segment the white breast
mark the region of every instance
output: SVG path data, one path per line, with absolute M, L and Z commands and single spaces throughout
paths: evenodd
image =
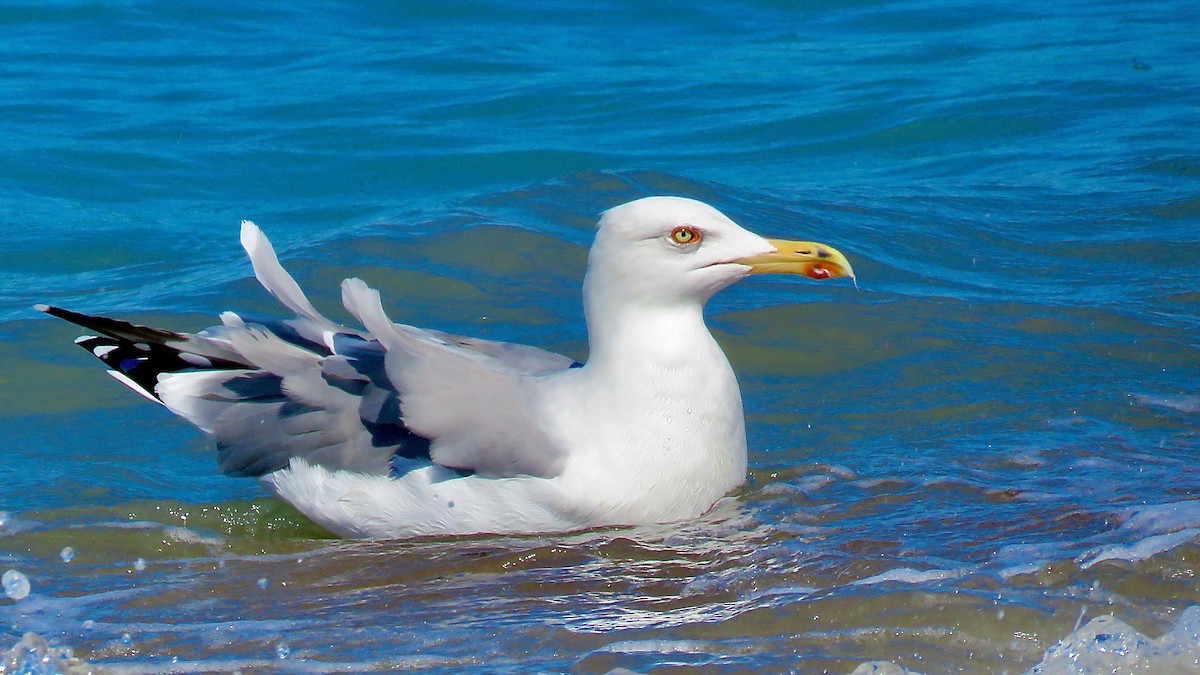
M 540 404 L 554 410 L 546 415 L 555 419 L 560 442 L 572 449 L 562 475 L 554 481 L 562 493 L 564 511 L 572 517 L 598 523 L 629 523 L 662 522 L 693 518 L 708 510 L 715 501 L 745 480 L 746 444 L 740 394 L 733 371 L 714 340 L 704 331 L 701 339 L 674 349 L 657 345 L 647 353 L 625 352 L 620 367 L 588 367 L 563 374 L 546 388 Z

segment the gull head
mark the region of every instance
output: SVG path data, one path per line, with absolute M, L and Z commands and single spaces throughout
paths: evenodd
M 645 306 L 654 305 L 704 304 L 713 294 L 745 276 L 758 273 L 798 274 L 815 279 L 855 276 L 848 260 L 831 246 L 812 242 L 766 239 L 739 226 L 715 208 L 695 200 L 676 197 L 647 197 L 612 208 L 602 215 L 589 256 L 585 293 L 594 302 L 598 294 L 621 303 L 632 302 Z

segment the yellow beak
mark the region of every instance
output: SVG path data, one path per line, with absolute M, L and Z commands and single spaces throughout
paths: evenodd
M 770 273 L 791 274 L 798 274 L 814 279 L 825 279 L 839 277 L 855 277 L 852 267 L 844 255 L 834 248 L 820 243 L 772 239 L 767 241 L 776 248 L 774 252 L 742 258 L 733 262 L 749 266 L 752 274 Z

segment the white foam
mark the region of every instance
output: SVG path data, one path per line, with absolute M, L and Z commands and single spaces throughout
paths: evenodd
M 0 655 L 0 673 L 62 673 L 66 674 L 87 673 L 101 673 L 106 671 L 93 668 L 88 664 L 73 657 L 71 649 L 51 647 L 44 639 L 33 633 L 26 633 L 23 638 L 6 653 Z
M 1044 568 L 1048 562 L 1070 556 L 1065 546 L 1060 543 L 1037 543 L 1035 544 L 1012 544 L 1001 547 L 994 556 L 995 562 L 1002 565 L 998 573 L 1003 579 L 1010 579 L 1015 576 L 1023 574 L 1032 574 Z
M 1083 555 L 1076 559 L 1082 569 L 1086 569 L 1102 561 L 1109 560 L 1140 561 L 1170 550 L 1187 543 L 1200 536 L 1200 529 L 1190 528 L 1167 534 L 1157 535 L 1148 537 L 1130 545 L 1112 545 L 1103 547 L 1093 552 Z
M 17 570 L 10 569 L 3 573 L 2 582 L 3 589 L 7 597 L 15 601 L 20 601 L 27 597 L 30 593 L 31 587 L 28 577 L 23 573 Z
M 1151 639 L 1113 616 L 1098 617 L 1069 635 L 1049 649 L 1040 663 L 1029 671 L 1029 675 L 1072 675 L 1088 673 L 1114 673 L 1135 672 L 1158 673 L 1186 673 L 1200 671 L 1200 606 L 1192 606 L 1183 613 L 1173 630 L 1157 639 Z
M 1047 650 L 1041 662 L 1029 670 L 1025 675 L 1089 675 L 1101 673 L 1200 673 L 1200 606 L 1193 606 L 1185 610 L 1172 630 L 1156 639 L 1150 638 L 1113 616 L 1098 617 L 1072 632 Z M 890 662 L 874 661 L 860 664 L 850 675 L 921 675 Z
M 1200 395 L 1161 395 L 1135 394 L 1130 397 L 1136 402 L 1142 405 L 1166 408 L 1183 412 L 1193 413 L 1200 412 Z
M 159 675 L 204 672 L 232 672 L 251 669 L 275 672 L 280 667 L 279 660 L 287 658 L 287 672 L 302 673 L 410 671 L 438 668 L 453 669 L 477 664 L 473 658 L 453 658 L 433 656 L 400 656 L 369 662 L 349 662 L 309 661 L 293 658 L 290 649 L 283 645 L 283 652 L 277 647 L 275 660 L 263 659 L 214 659 L 193 661 L 173 659 L 169 662 L 162 660 L 149 660 L 139 663 L 124 662 L 110 669 L 100 664 L 86 662 L 74 657 L 72 648 L 51 646 L 46 640 L 34 633 L 29 632 L 6 653 L 0 651 L 0 673 L 39 675 L 43 673 L 61 673 L 65 675 L 101 675 L 118 672 L 124 675 Z
M 202 545 L 211 548 L 219 548 L 224 545 L 225 540 L 217 536 L 206 536 L 188 528 L 176 526 L 167 526 L 163 528 L 164 535 L 175 541 L 185 543 Z
M 1161 534 L 1188 528 L 1200 528 L 1200 500 L 1187 500 L 1178 502 L 1135 507 L 1128 510 L 1122 528 L 1136 529 L 1153 534 Z
M 795 485 L 796 489 L 805 494 L 810 494 L 815 492 L 826 486 L 835 482 L 835 478 L 828 475 L 818 474 L 820 475 L 807 476 L 798 480 Z
M 893 663 L 882 661 L 873 661 L 861 664 L 849 675 L 919 675 L 921 674 L 906 669 Z
M 1166 552 L 1200 538 L 1200 499 L 1128 508 L 1123 513 L 1124 521 L 1116 531 L 1122 543 L 1102 545 L 1077 556 L 1074 560 L 1085 569 L 1104 560 L 1139 561 Z
M 595 650 L 599 653 L 654 654 L 704 654 L 712 651 L 712 645 L 702 642 L 691 640 L 629 640 L 609 643 Z
M 855 581 L 854 585 L 868 585 L 889 582 L 894 582 L 915 584 L 955 578 L 963 576 L 968 572 L 961 570 L 949 570 L 937 569 L 919 570 L 911 568 L 896 568 L 876 575 Z

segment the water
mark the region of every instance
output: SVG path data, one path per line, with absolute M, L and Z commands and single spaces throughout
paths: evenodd
M 30 591 L 30 584 L 27 576 L 17 570 L 8 570 L 3 575 L 3 587 L 6 595 L 12 600 L 18 601 L 23 599 L 29 595 Z
M 606 672 L 613 669 L 847 673 L 870 661 L 920 672 L 1020 672 L 1090 650 L 1131 668 L 1168 641 L 1194 663 L 1196 645 L 1183 611 L 1200 602 L 1200 439 L 1200 70 L 1200 11 L 1193 2 L 960 3 L 928 0 L 834 3 L 243 3 L 237 6 L 132 1 L 7 3 L 0 8 L 0 427 L 0 563 L 28 577 L 30 596 L 0 604 L 7 646 L 31 631 L 91 663 L 132 672 L 375 670 Z M 747 486 L 699 523 L 557 536 L 376 543 L 333 541 L 250 482 L 219 476 L 211 445 L 182 423 L 118 387 L 71 340 L 75 332 L 28 309 L 42 301 L 182 330 L 205 327 L 223 308 L 268 315 L 276 309 L 250 277 L 235 235 L 241 217 L 262 225 L 318 306 L 339 318 L 337 281 L 356 274 L 382 290 L 391 316 L 416 324 L 587 355 L 578 296 L 586 249 L 597 212 L 636 196 L 667 193 L 706 199 L 758 233 L 826 241 L 851 257 L 862 287 L 755 277 L 712 301 L 709 320 L 742 378 L 753 469 Z

